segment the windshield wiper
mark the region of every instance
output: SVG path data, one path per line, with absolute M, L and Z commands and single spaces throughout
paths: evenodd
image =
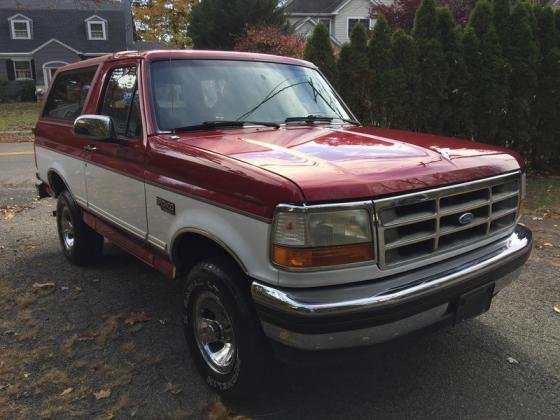
M 341 121 L 357 125 L 360 124 L 356 121 L 352 120 L 343 118 L 338 116 L 334 117 L 314 115 L 308 115 L 304 117 L 290 117 L 285 119 L 285 123 L 298 122 L 302 122 L 310 124 L 317 122 L 324 122 L 329 123 L 335 120 L 341 120 Z
M 207 130 L 219 128 L 230 128 L 243 127 L 247 125 L 260 126 L 264 126 L 269 127 L 278 128 L 281 126 L 277 123 L 271 122 L 243 121 L 229 120 L 218 120 L 216 121 L 206 121 L 201 123 L 188 126 L 178 127 L 171 130 L 173 132 L 197 131 L 202 130 Z

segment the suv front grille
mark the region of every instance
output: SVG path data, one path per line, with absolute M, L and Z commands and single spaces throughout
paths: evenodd
M 379 242 L 379 264 L 381 268 L 389 268 L 398 264 L 412 262 L 459 249 L 485 239 L 507 233 L 516 223 L 519 205 L 521 175 L 517 173 L 437 189 L 374 201 L 377 217 L 378 215 L 377 231 Z

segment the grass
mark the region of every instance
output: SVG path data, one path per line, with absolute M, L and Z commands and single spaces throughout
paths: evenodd
M 0 132 L 5 131 L 27 131 L 33 128 L 37 120 L 40 104 L 35 102 L 25 102 L 23 103 L 0 103 Z
M 536 211 L 551 211 L 556 213 L 560 213 L 560 176 L 549 176 L 547 177 L 529 177 L 527 181 L 527 192 L 525 204 L 525 209 Z

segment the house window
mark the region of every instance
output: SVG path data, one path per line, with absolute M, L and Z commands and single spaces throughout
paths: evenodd
M 329 19 L 319 19 L 319 23 L 322 23 L 326 28 L 330 35 L 331 32 L 331 20 Z
M 30 60 L 14 60 L 14 72 L 16 80 L 29 80 L 33 78 L 32 64 Z
M 88 40 L 106 40 L 107 38 L 106 26 L 106 22 L 102 21 L 87 21 Z
M 26 20 L 11 20 L 12 39 L 31 39 L 31 34 L 30 21 Z
M 361 23 L 367 29 L 371 28 L 370 27 L 370 19 L 368 18 L 348 18 L 348 37 L 350 37 L 352 31 L 355 26 L 359 23 Z

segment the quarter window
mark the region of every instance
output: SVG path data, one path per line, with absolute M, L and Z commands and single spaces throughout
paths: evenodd
M 360 23 L 367 29 L 371 28 L 370 27 L 370 19 L 368 18 L 349 18 L 348 21 L 348 37 L 350 37 L 352 31 L 355 26 L 359 23 Z
M 112 118 L 115 129 L 116 135 L 130 138 L 140 138 L 142 130 L 137 83 L 137 74 L 136 67 L 121 67 L 113 69 L 108 81 L 100 111 L 100 114 L 108 116 Z
M 33 79 L 32 64 L 30 60 L 13 60 L 14 66 L 14 72 L 16 80 L 28 80 Z
M 73 121 L 82 113 L 82 110 L 93 80 L 97 67 L 90 67 L 81 69 L 62 72 L 56 77 L 45 106 L 44 116 L 52 118 Z
M 24 20 L 11 20 L 12 38 L 15 39 L 31 39 L 31 34 L 30 21 Z

